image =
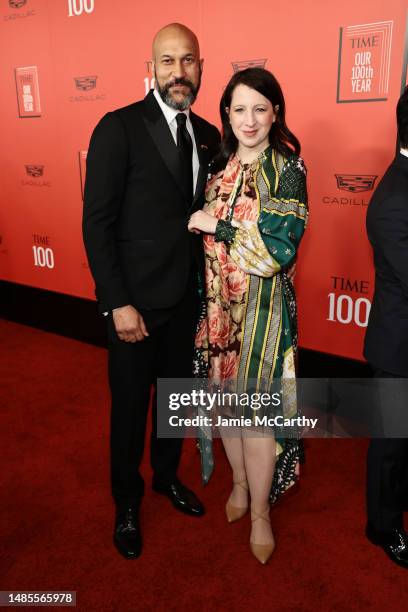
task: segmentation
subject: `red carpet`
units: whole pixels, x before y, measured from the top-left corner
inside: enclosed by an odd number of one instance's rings
[[[184,516],[173,509],[168,501],[150,491],[150,468],[145,462],[146,494],[142,509],[144,552],[139,560],[128,562],[119,557],[111,543],[113,512],[109,489],[108,452],[109,397],[106,378],[106,352],[101,349],[4,321],[0,322],[1,380],[1,535],[0,590],[76,590],[79,610],[112,610],[245,611],[249,609],[286,611],[405,610],[408,594],[408,572],[390,563],[381,550],[367,543],[364,537],[364,482],[366,441],[318,440],[307,441],[307,461],[299,488],[282,499],[271,515],[278,546],[269,565],[262,568],[248,550],[249,518],[228,526],[222,510],[230,489],[230,477],[221,449],[217,447],[217,467],[210,485],[202,489],[199,477],[199,458],[192,440],[186,442],[179,476],[199,493],[208,511],[201,520]]]

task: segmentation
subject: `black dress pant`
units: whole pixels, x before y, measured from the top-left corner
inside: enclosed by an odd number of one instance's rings
[[[192,276],[184,297],[175,307],[165,311],[150,311],[143,314],[149,336],[143,340],[135,343],[127,343],[118,339],[111,316],[108,321],[109,377],[112,398],[111,419],[111,478],[113,498],[118,506],[133,505],[138,507],[144,492],[144,481],[139,471],[144,449],[147,414],[153,385],[151,452],[151,460],[154,481],[165,484],[175,480],[182,447],[182,439],[178,438],[170,439],[157,437],[157,417],[156,386],[157,378],[191,378],[195,331],[198,311],[198,289]]]
[[[367,459],[367,519],[371,527],[380,534],[388,534],[395,528],[403,528],[403,512],[407,509],[408,501],[408,438],[383,437],[381,438],[373,438],[370,442]],[[391,380],[387,388],[386,381],[382,383],[379,390],[378,403],[379,416],[382,420],[384,435],[393,434],[398,430],[398,414],[404,422],[408,408],[408,398],[397,392],[397,386],[393,384]],[[400,377],[378,369],[374,371],[374,378],[392,379]]]

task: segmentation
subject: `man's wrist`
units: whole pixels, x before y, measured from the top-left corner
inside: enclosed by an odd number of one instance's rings
[[[130,305],[131,304],[125,304],[120,306],[119,306],[109,309],[111,310],[106,310],[102,312],[102,315],[105,317],[111,315],[116,311],[126,307]]]

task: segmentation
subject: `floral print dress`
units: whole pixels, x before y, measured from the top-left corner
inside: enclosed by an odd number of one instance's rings
[[[237,380],[243,389],[251,380],[266,381],[269,389],[278,379],[295,379],[295,358],[297,346],[296,301],[292,284],[287,277],[286,271],[294,262],[307,220],[306,171],[302,160],[295,155],[285,158],[269,147],[251,164],[242,164],[236,154],[230,159],[225,169],[214,176],[207,185],[205,210],[220,220],[215,235],[204,235],[205,269],[205,298],[195,341],[196,349],[195,372],[198,376],[219,380]],[[303,454],[299,440],[277,440],[278,457],[271,495],[272,502],[296,480],[295,469]],[[211,433],[210,428],[201,428],[199,438],[204,483],[208,481],[213,468]],[[286,415],[296,413],[296,400],[287,401]]]

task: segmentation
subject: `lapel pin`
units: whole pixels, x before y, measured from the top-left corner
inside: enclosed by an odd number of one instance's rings
[[[201,144],[200,147],[202,150],[208,150],[208,146],[204,144]]]

